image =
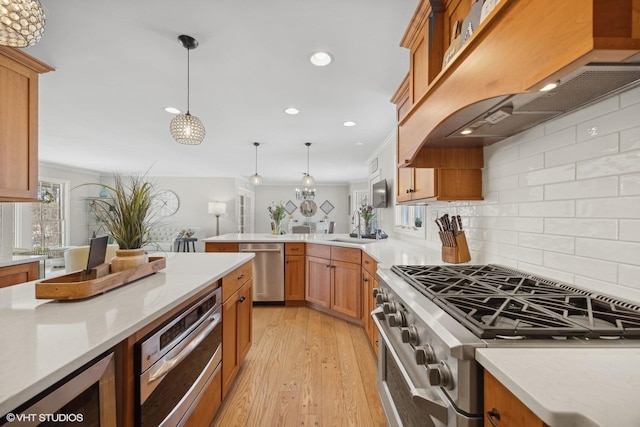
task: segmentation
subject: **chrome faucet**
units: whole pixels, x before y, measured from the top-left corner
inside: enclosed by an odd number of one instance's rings
[[[361,228],[361,220],[358,209],[354,210],[354,211],[352,215],[352,222],[355,222],[356,217],[357,219],[357,226],[354,231],[356,235],[357,233],[357,238],[361,238],[362,237]]]

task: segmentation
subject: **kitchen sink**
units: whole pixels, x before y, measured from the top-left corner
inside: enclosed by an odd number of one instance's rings
[[[343,243],[362,244],[373,243],[377,241],[376,239],[353,238],[352,238],[337,238],[330,241]]]

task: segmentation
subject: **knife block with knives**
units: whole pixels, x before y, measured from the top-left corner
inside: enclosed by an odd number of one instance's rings
[[[439,234],[442,244],[442,261],[450,263],[463,263],[471,260],[470,254],[462,225],[461,217],[458,215],[451,215],[446,214],[435,220],[439,230]]]

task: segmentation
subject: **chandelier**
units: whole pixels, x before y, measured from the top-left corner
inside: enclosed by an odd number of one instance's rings
[[[40,40],[43,34],[45,26],[45,15],[40,3],[38,0],[0,0],[0,45],[22,48],[34,45]]]
[[[304,188],[302,189],[296,188],[295,193],[296,191],[296,199],[301,200],[313,200],[315,197],[315,188],[310,189],[308,188]]]
[[[190,36],[181,34],[178,38],[181,43],[187,50],[187,110],[186,114],[178,114],[171,120],[170,129],[172,136],[178,143],[189,145],[196,145],[201,144],[206,134],[204,126],[200,119],[191,115],[189,110],[190,80],[189,57],[189,51],[199,46],[197,40]]]

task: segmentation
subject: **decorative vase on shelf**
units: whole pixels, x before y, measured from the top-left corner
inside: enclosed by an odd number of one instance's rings
[[[148,255],[146,254],[144,249],[119,249],[115,251],[116,256],[111,259],[111,273],[121,272],[145,264],[149,262]]]

